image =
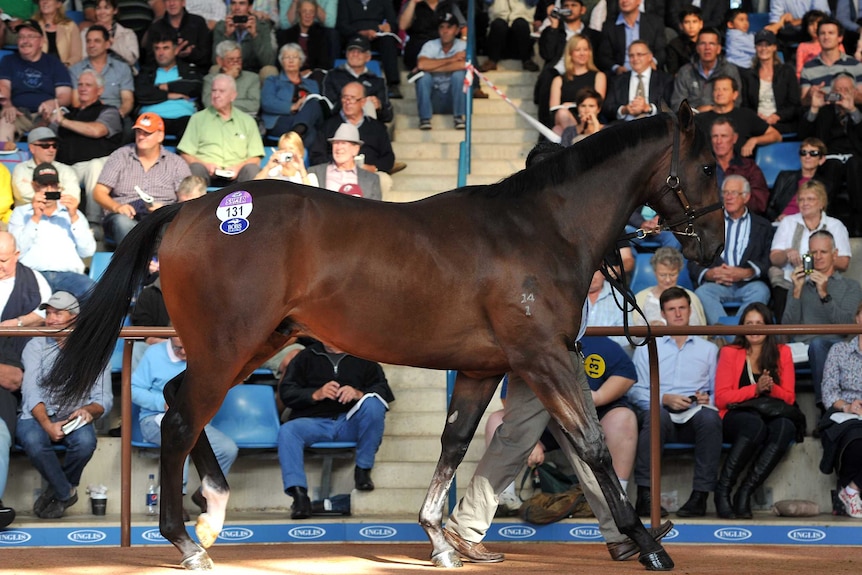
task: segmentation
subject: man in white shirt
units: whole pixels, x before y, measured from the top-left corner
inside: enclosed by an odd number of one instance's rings
[[[16,165],[12,174],[12,187],[15,200],[15,206],[23,206],[28,204],[32,201],[34,193],[32,182],[32,176],[37,164],[48,163],[54,165],[58,172],[61,188],[67,193],[80,199],[80,183],[76,173],[72,167],[56,161],[59,143],[56,133],[48,127],[39,127],[29,132],[27,140],[31,158]]]
[[[68,291],[81,301],[94,282],[85,274],[83,258],[92,256],[96,248],[96,243],[86,217],[78,210],[79,200],[74,196],[60,191],[57,168],[48,163],[43,163],[36,167],[33,176],[34,195],[30,205],[17,207],[9,221],[9,232],[13,234],[21,252],[21,263],[42,273],[53,291]]]

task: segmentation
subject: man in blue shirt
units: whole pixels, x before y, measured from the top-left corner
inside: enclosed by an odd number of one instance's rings
[[[417,66],[425,74],[416,81],[417,102],[420,121],[420,129],[425,130],[431,129],[431,117],[434,112],[443,113],[452,112],[454,117],[454,128],[465,129],[465,118],[466,101],[463,86],[465,75],[466,43],[457,37],[460,27],[457,17],[449,11],[441,15],[438,28],[440,38],[427,41],[419,52]]]
[[[659,360],[661,416],[661,444],[672,442],[695,443],[695,463],[692,495],[676,513],[681,517],[699,517],[705,515],[708,495],[716,486],[722,440],[722,422],[712,400],[718,351],[715,345],[698,336],[664,336],[656,341]],[[635,467],[635,480],[638,486],[637,511],[642,516],[650,514],[650,441],[648,412],[650,408],[650,379],[649,356],[647,347],[638,347],[633,357],[639,379],[629,392],[629,398],[644,414],[639,438]],[[689,297],[683,288],[673,287],[663,292],[660,298],[662,313],[669,327],[689,325],[691,310]],[[662,509],[663,517],[668,512]]]

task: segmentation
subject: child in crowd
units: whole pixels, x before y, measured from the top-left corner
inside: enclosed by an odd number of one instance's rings
[[[755,55],[755,47],[754,34],[749,32],[750,25],[748,17],[748,14],[739,9],[733,9],[728,11],[726,19],[727,31],[725,41],[725,52],[727,61],[734,64],[739,67],[747,69],[751,67],[753,59]]]
[[[695,49],[697,37],[704,25],[701,8],[689,5],[679,11],[679,35],[668,43],[666,68],[669,74],[675,75],[682,66],[691,62],[696,53]]]

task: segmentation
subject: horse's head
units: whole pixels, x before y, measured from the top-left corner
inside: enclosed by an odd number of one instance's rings
[[[663,217],[664,224],[676,234],[682,245],[684,256],[704,264],[711,263],[715,255],[721,250],[724,240],[724,221],[719,201],[719,192],[716,176],[716,161],[706,134],[696,128],[693,113],[687,101],[683,101],[676,116],[669,115],[672,143],[668,160],[667,177],[658,198],[651,200],[652,205]]]

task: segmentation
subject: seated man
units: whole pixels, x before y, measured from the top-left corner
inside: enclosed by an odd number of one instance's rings
[[[278,393],[284,405],[291,409],[288,421],[281,426],[278,437],[278,452],[281,468],[284,491],[294,499],[291,509],[291,519],[303,519],[311,516],[311,502],[307,493],[307,483],[303,467],[303,449],[316,442],[347,441],[357,442],[354,476],[355,489],[368,492],[375,488],[370,476],[376,453],[383,438],[385,414],[394,398],[380,364],[354,357],[328,345],[315,343],[298,353],[288,366],[278,388]]]
[[[140,106],[140,113],[157,113],[164,121],[166,133],[181,138],[189,119],[197,111],[196,100],[201,96],[202,78],[200,71],[193,65],[177,59],[179,48],[176,37],[170,34],[152,37],[152,43],[156,64],[142,69],[136,78],[135,85],[136,98]]]
[[[516,58],[522,62],[522,67],[525,71],[538,72],[540,67],[532,60],[533,46],[533,41],[531,37],[531,24],[534,12],[534,6],[524,0],[493,0],[489,2],[488,11],[490,23],[486,43],[486,50],[488,58],[478,69],[483,73],[496,70],[499,62],[506,57]]]
[[[658,67],[663,67],[667,43],[663,18],[647,11],[641,11],[642,0],[623,0],[618,3],[619,12],[607,18],[601,26],[601,37],[598,47],[594,47],[597,67],[611,77],[631,70],[628,49],[632,41],[638,39],[646,42],[654,56]]]
[[[139,417],[142,436],[145,441],[161,445],[161,422],[167,407],[164,389],[167,383],[186,369],[187,356],[180,337],[174,336],[168,340],[159,342],[149,346],[132,375],[131,389],[133,402],[141,407]],[[238,449],[234,441],[208,423],[204,430],[225,478],[238,454]],[[191,497],[193,503],[200,508],[203,514],[207,511],[207,503],[199,487]],[[183,469],[183,492],[185,495],[188,476],[188,459]]]
[[[78,201],[76,197],[60,192],[58,173],[52,164],[44,163],[34,169],[33,182],[36,191],[30,205],[18,207],[13,213],[9,223],[9,232],[13,234],[21,252],[20,259],[23,264],[42,273],[53,291],[66,291],[72,293],[77,299],[82,300],[94,283],[85,273],[85,265],[82,259],[92,256],[96,248],[95,238],[83,213],[78,210]]]
[[[737,175],[725,176],[722,188],[727,242],[721,255],[717,256],[710,267],[703,266],[692,260],[688,264],[693,285],[697,286],[695,293],[701,301],[710,325],[717,324],[720,317],[728,315],[723,306],[724,302],[739,302],[739,307],[735,316],[739,317],[749,304],[756,302],[767,304],[771,298],[768,280],[769,254],[773,233],[773,228],[768,220],[749,211],[746,206],[751,196],[750,187],[744,177]]]
[[[342,110],[328,119],[323,125],[321,132],[315,140],[310,152],[311,163],[323,163],[331,154],[327,143],[331,139],[342,124],[347,123],[357,128],[362,144],[358,154],[365,157],[360,166],[360,168],[378,175],[382,192],[386,193],[392,188],[392,180],[389,174],[397,172],[407,166],[403,163],[396,163],[393,149],[386,125],[379,121],[364,115],[363,109],[367,98],[363,84],[355,81],[343,86],[341,96]]]
[[[377,200],[382,199],[381,184],[380,179],[374,174],[367,170],[358,167],[355,159],[364,143],[359,134],[359,130],[351,123],[343,123],[338,128],[333,136],[328,140],[332,146],[332,160],[327,163],[323,163],[311,166],[308,170],[308,174],[314,174],[319,182],[320,187],[335,191]]]
[[[103,225],[106,236],[119,243],[138,222],[161,205],[176,203],[176,191],[182,179],[191,174],[188,164],[175,154],[164,149],[162,144],[164,140],[165,124],[157,114],[145,113],[139,116],[133,127],[135,142],[120,148],[110,155],[94,190],[94,199],[103,209]],[[140,188],[145,194],[153,199],[152,203],[146,203],[135,188]]]
[[[368,0],[362,1],[346,0],[338,2],[337,28],[344,44],[357,35],[364,37],[370,42],[372,50],[379,53],[384,74],[388,87],[388,95],[390,99],[398,99],[402,97],[399,89],[400,79],[398,60],[400,49],[400,40],[397,36],[397,16],[392,2],[385,0]]]
[[[853,324],[855,312],[862,299],[862,288],[856,280],[843,276],[835,268],[835,260],[838,254],[833,235],[824,229],[812,233],[808,239],[808,252],[811,256],[813,269],[807,272],[802,264],[794,269],[792,277],[793,286],[781,320],[781,324]],[[829,350],[835,342],[844,340],[841,336],[834,334],[822,335],[804,334],[793,337],[796,342],[808,343],[808,354],[816,404],[823,409],[821,389],[824,367]]]
[[[70,71],[73,87],[77,91],[77,80],[85,70],[93,70],[100,74],[104,81],[100,98],[105,105],[117,107],[122,118],[127,118],[132,112],[134,105],[134,81],[131,67],[123,60],[115,55],[111,50],[113,40],[110,32],[105,28],[99,25],[94,25],[86,31],[86,51],[87,57],[70,67]],[[73,105],[80,106],[76,91],[72,95]]]
[[[661,444],[680,441],[695,444],[693,490],[689,499],[676,513],[681,517],[701,517],[705,515],[708,495],[716,487],[722,440],[722,423],[712,398],[714,388],[718,349],[715,345],[698,336],[663,336],[657,340],[661,410]],[[650,409],[650,372],[648,352],[646,346],[636,348],[633,358],[639,379],[629,392],[629,398],[642,412],[642,421],[635,466],[635,480],[637,484],[637,499],[636,510],[640,516],[649,516],[651,507],[650,482],[650,439],[648,414]],[[662,314],[669,326],[688,326],[691,312],[690,298],[683,288],[673,287],[664,291],[660,298]],[[668,514],[662,507],[662,516]]]
[[[349,40],[346,49],[346,61],[342,66],[334,68],[327,73],[323,85],[323,93],[335,106],[334,113],[341,109],[340,99],[344,86],[352,82],[359,82],[365,87],[366,99],[364,109],[365,115],[383,122],[390,122],[393,118],[393,109],[388,97],[388,93],[384,79],[369,71],[366,65],[372,58],[370,41],[362,36],[355,36]]]
[[[752,158],[743,157],[736,152],[736,147],[739,137],[737,130],[731,119],[725,116],[719,116],[713,123],[710,131],[712,148],[716,158],[717,178],[720,188],[723,184],[724,178],[733,174],[743,176],[749,184],[751,192],[747,208],[755,214],[762,215],[767,205],[769,197],[769,190],[763,173]]]
[[[62,517],[67,509],[78,501],[77,490],[84,468],[95,452],[97,440],[93,422],[111,410],[113,399],[110,368],[106,366],[99,379],[92,388],[88,397],[73,405],[61,405],[41,386],[53,366],[64,338],[37,337],[31,339],[24,349],[22,357],[25,372],[22,387],[22,411],[17,424],[16,438],[47,485],[34,504],[33,511],[36,516],[43,519],[56,519]],[[60,330],[70,325],[79,311],[79,303],[73,295],[64,291],[57,291],[40,308],[46,311],[45,325],[52,330]],[[67,446],[62,464],[52,447],[55,443]],[[64,432],[64,425],[81,417],[81,426]]]
[[[727,63],[721,54],[721,35],[716,29],[704,28],[698,33],[696,47],[697,57],[691,62],[684,64],[676,74],[671,101],[671,109],[677,110],[681,102],[686,99],[691,107],[701,112],[710,111],[713,106],[713,80],[724,75],[736,79],[737,86],[741,85],[741,78],[738,70],[733,64]]]
[[[25,20],[16,26],[18,51],[4,57],[0,65],[0,103],[2,107],[0,114],[0,146],[5,146],[5,150],[14,150],[17,135],[31,130],[38,122],[48,120],[58,107],[71,105],[71,80],[68,70],[57,57],[43,53],[43,43],[48,41],[43,37],[42,28],[36,20]]]
[[[844,30],[840,22],[830,17],[819,20],[817,27],[817,41],[820,47],[820,52],[810,60],[804,63],[800,77],[801,98],[803,105],[811,104],[811,90],[815,87],[830,86],[839,74],[848,74],[856,83],[854,100],[859,101],[862,96],[862,88],[859,84],[862,80],[862,63],[848,53],[844,53],[843,44]]]
[[[49,127],[39,127],[29,131],[27,139],[31,158],[16,165],[12,173],[12,189],[16,206],[23,206],[31,203],[35,192],[32,181],[33,173],[37,165],[44,163],[52,164],[58,171],[61,189],[66,193],[80,200],[80,185],[78,177],[73,168],[58,161],[57,158],[60,144],[56,133]]]
[[[151,39],[168,35],[174,35],[179,39],[178,44],[179,51],[177,56],[178,60],[191,64],[202,70],[208,69],[211,63],[212,39],[210,30],[205,19],[199,15],[190,13],[186,8],[186,0],[164,0],[165,12],[163,16],[152,23],[144,37],[142,43],[143,52],[142,59],[146,64],[155,61]]]
[[[243,69],[242,64],[242,58],[240,46],[232,40],[226,40],[215,46],[215,56],[219,71],[211,72],[203,78],[202,102],[211,102],[211,96],[213,80],[219,74],[227,74],[235,80],[237,96],[233,103],[236,108],[254,117],[258,116],[260,110],[261,96],[261,84],[258,75]]]
[[[230,0],[229,5],[230,14],[222,21],[218,22],[213,30],[213,45],[216,46],[225,40],[233,40],[241,46],[243,68],[260,75],[261,80],[267,76],[278,74],[275,65],[276,50],[272,25],[269,20],[257,18],[252,8],[253,0]]]
[[[232,106],[237,94],[234,79],[225,73],[214,78],[210,106],[193,115],[177,148],[180,155],[189,165],[192,174],[204,178],[208,185],[224,186],[234,182],[252,180],[259,170],[260,160],[264,154],[263,145],[255,118]]]
[[[425,73],[416,82],[416,92],[420,129],[425,130],[431,129],[431,118],[433,113],[453,113],[454,128],[463,130],[466,126],[465,112],[466,106],[466,96],[462,89],[466,73],[464,67],[466,59],[466,43],[458,37],[460,28],[458,20],[451,12],[444,12],[440,17],[438,28],[439,38],[430,40],[423,45],[418,56],[417,68]]]
[[[85,207],[88,221],[96,223],[100,221],[101,210],[98,205],[92,198],[93,190],[98,182],[98,178],[110,154],[121,146],[123,134],[123,124],[119,111],[113,106],[102,103],[101,96],[104,90],[104,80],[98,72],[88,69],[81,73],[77,81],[78,107],[72,109],[67,113],[60,109],[53,119],[51,125],[64,145],[57,151],[57,160],[71,166],[75,171],[86,194]],[[79,293],[69,289],[79,297]]]
[[[635,40],[629,45],[628,52],[631,70],[612,78],[604,106],[606,117],[618,120],[630,121],[637,118],[653,116],[658,113],[662,105],[669,101],[673,86],[673,79],[661,71],[652,69],[653,55],[647,43],[641,40]]]

